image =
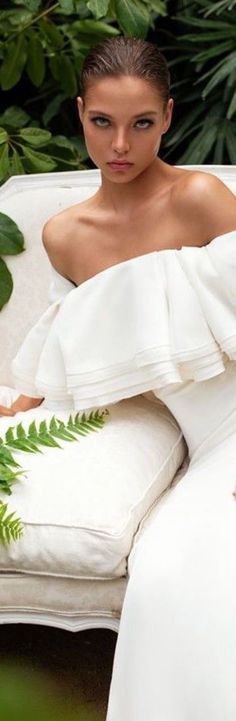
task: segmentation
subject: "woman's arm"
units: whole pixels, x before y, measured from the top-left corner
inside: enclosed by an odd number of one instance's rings
[[[49,293],[49,302],[53,303],[57,300],[62,299],[74,288],[74,284],[66,278],[65,263],[67,255],[64,252],[66,234],[68,231],[68,220],[67,222],[67,231],[64,224],[59,216],[55,216],[45,223],[43,230],[43,243],[51,264],[52,276],[52,280]],[[27,395],[19,395],[10,407],[0,405],[0,416],[13,416],[18,412],[23,412],[37,407],[43,402],[44,398],[25,396]]]
[[[178,194],[177,203],[177,212],[183,224],[188,225],[190,233],[190,241],[189,245],[202,245],[207,244],[214,238],[220,235],[236,230],[236,198],[232,191],[218,178],[212,174],[201,171],[187,172],[190,174],[184,177],[184,192]]]
[[[13,403],[9,408],[5,406],[0,405],[0,416],[14,416],[18,412],[24,412],[40,405],[45,398],[32,398],[28,396],[20,395]]]

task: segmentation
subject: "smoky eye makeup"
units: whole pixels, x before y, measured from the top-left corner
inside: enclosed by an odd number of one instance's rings
[[[102,116],[101,116],[90,117],[90,121],[96,125],[100,126],[101,127],[105,127],[104,123],[106,124],[108,123],[109,125],[109,120],[106,118]],[[101,121],[101,126],[100,124]]]
[[[151,120],[147,118],[143,118],[138,120],[137,120],[135,124],[136,125],[140,123],[142,124],[143,123],[148,124],[147,127],[149,127],[155,124],[154,123],[152,120]],[[143,127],[142,125],[141,127]]]
[[[98,127],[107,127],[107,124],[109,124],[109,121],[106,117],[102,116],[95,116],[90,118],[90,121]],[[144,117],[139,119],[135,121],[134,125],[140,128],[141,129],[146,129],[154,124],[152,120]]]

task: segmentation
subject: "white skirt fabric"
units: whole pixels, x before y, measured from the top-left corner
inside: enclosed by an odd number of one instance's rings
[[[123,607],[115,655],[107,716],[107,721],[213,721],[236,721],[236,500],[234,494],[236,475],[236,363],[229,363],[223,376],[197,385],[191,382],[181,389],[174,386],[161,395],[179,420],[188,424],[188,441],[192,449],[190,464],[186,475],[174,486],[152,516],[151,522],[135,544],[129,558],[129,580]]]

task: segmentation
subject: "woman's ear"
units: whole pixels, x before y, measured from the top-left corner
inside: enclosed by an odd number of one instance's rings
[[[79,97],[77,97],[77,107],[80,120],[83,125],[84,104],[82,99],[79,95]]]
[[[166,106],[164,118],[162,134],[165,134],[168,130],[171,124],[173,112],[174,104],[174,99],[170,97]]]

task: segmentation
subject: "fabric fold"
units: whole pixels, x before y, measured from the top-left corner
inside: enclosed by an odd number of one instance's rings
[[[162,388],[167,384],[181,383],[187,380],[203,381],[224,372],[226,361],[236,359],[236,295],[234,290],[236,263],[236,230],[217,237],[206,246],[155,251],[123,261],[100,272],[77,287],[55,272],[56,291],[51,290],[52,304],[27,336],[12,364],[12,369],[16,387],[27,395],[46,397],[45,401],[58,400],[68,402],[78,410],[107,405],[143,392]]]

